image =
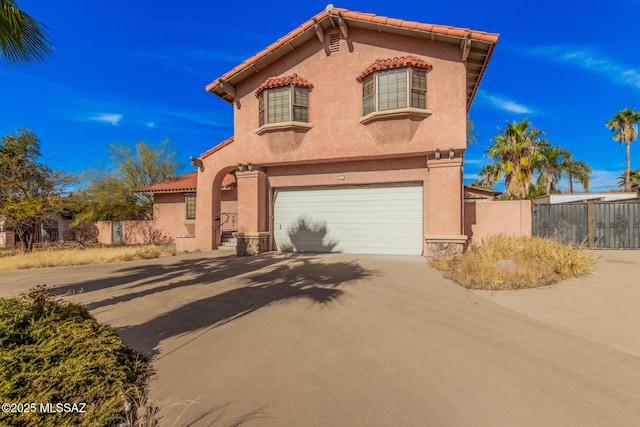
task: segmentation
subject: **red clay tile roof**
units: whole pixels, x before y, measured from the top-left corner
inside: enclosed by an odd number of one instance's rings
[[[255,92],[255,96],[258,97],[265,89],[269,88],[273,88],[287,86],[291,85],[304,88],[313,88],[313,85],[307,80],[303,78],[298,76],[297,74],[292,74],[294,75],[271,78],[268,79],[263,83],[260,86]]]
[[[249,76],[248,71],[257,72],[281,55],[274,55],[272,60],[268,57],[277,50],[294,48],[298,38],[303,42],[315,36],[314,31],[314,26],[317,22],[323,29],[335,25],[335,20],[340,16],[349,24],[372,28],[381,31],[397,32],[399,30],[406,31],[420,35],[430,34],[431,38],[446,37],[454,38],[461,41],[467,38],[471,40],[472,51],[476,51],[479,58],[474,74],[468,76],[469,82],[467,105],[468,109],[473,99],[499,36],[493,33],[449,26],[435,25],[384,17],[373,14],[354,11],[333,7],[330,11],[324,10],[266,48],[247,59],[240,64],[207,85],[206,90],[215,94],[232,103],[233,99],[220,88],[222,81],[230,81],[230,85],[235,85]]]
[[[159,183],[154,184],[135,190],[138,193],[165,193],[188,192],[195,192],[197,189],[197,170]],[[222,188],[232,186],[235,182],[235,177],[228,173],[223,179],[221,186]]]
[[[208,150],[207,151],[200,155],[200,159],[204,159],[208,157],[218,151],[224,148],[234,142],[234,138],[233,136],[214,147]]]
[[[197,185],[197,170],[189,173],[175,177],[165,181],[147,186],[136,190],[136,192],[143,193],[181,192],[187,192],[196,191]]]
[[[226,174],[228,175],[225,175],[221,184],[222,189],[223,188],[231,186],[236,182],[235,176],[231,174]]]
[[[362,82],[367,77],[377,71],[386,70],[411,66],[417,68],[424,69],[428,71],[432,70],[432,66],[425,61],[417,58],[411,55],[401,57],[397,57],[386,59],[379,59],[375,61],[364,70],[357,78],[357,82]]]

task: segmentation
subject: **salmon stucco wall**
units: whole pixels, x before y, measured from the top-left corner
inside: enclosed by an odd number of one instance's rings
[[[173,240],[176,236],[193,235],[195,230],[195,220],[186,220],[186,214],[185,193],[158,193],[154,195],[154,209],[153,216],[156,228],[167,235],[169,239]]]
[[[93,222],[89,222],[81,224],[76,231],[77,238],[81,241],[93,242],[103,244],[111,244],[112,240],[112,225],[111,221],[97,221]]]
[[[351,157],[390,156],[418,153],[424,154],[437,148],[466,149],[466,72],[458,46],[378,32],[353,29],[349,35],[349,42],[341,38],[339,52],[326,53],[331,33],[327,33],[324,44],[313,39],[244,81],[236,87],[236,101],[234,105],[234,136],[242,159],[264,165],[289,161],[324,161]],[[357,80],[358,75],[376,60],[413,55],[431,64],[433,68],[427,75],[427,107],[432,113],[418,119],[390,118],[365,124],[359,122],[362,117],[362,85]],[[309,121],[312,127],[307,130],[274,131],[258,134],[258,101],[254,92],[268,78],[295,74],[314,84],[309,96]]]
[[[237,214],[238,210],[237,193],[237,188],[233,188],[228,190],[223,190],[221,193],[221,212],[228,214]]]
[[[490,236],[501,234],[516,236],[531,236],[532,232],[532,218],[531,201],[526,200],[522,201],[500,201],[472,202],[464,204],[464,227],[465,233],[474,244],[481,244],[483,240]]]
[[[186,216],[185,193],[156,193],[154,196],[154,220],[156,228],[166,234],[167,237],[172,240],[177,237],[194,235],[196,220],[187,220]],[[232,214],[237,214],[238,210],[237,193],[237,188],[226,189],[221,191],[221,213]],[[195,245],[195,243],[183,243],[193,250],[191,246]],[[207,214],[196,211],[196,217]]]
[[[195,236],[180,236],[175,238],[175,247],[177,252],[192,252],[197,251]]]
[[[143,220],[139,221],[120,221],[122,228],[122,239],[121,244],[130,245],[169,243],[173,241],[166,233],[158,229],[155,221],[149,220]],[[87,222],[78,227],[76,231],[77,238],[82,241],[104,244],[106,245],[113,244],[113,221],[97,221],[95,222]]]

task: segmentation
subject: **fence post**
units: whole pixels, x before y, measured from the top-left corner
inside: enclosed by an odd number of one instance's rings
[[[587,201],[587,211],[588,233],[588,244],[590,248],[594,248],[594,236],[593,231],[594,227],[593,202],[591,201]]]

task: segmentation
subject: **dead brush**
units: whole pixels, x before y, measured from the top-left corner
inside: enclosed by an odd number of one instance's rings
[[[554,240],[535,237],[516,237],[497,235],[489,238],[480,245],[470,245],[463,255],[446,259],[437,259],[430,265],[444,272],[445,276],[467,288],[492,290],[530,288],[549,285],[570,278],[584,275],[591,271],[593,260],[592,255],[582,248],[562,244]]]
[[[39,250],[29,253],[14,252],[5,256],[0,256],[0,271],[22,269],[76,265],[108,263],[123,261],[142,260],[175,255],[176,251],[174,245],[141,245],[139,246],[114,246],[86,247],[59,249],[47,249]]]

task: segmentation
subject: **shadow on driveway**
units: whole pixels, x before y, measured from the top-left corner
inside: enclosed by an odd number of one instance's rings
[[[90,311],[141,298],[154,298],[167,291],[184,288],[184,295],[193,296],[193,300],[179,307],[169,303],[169,311],[139,325],[117,328],[118,333],[126,344],[138,350],[156,357],[164,357],[185,344],[159,356],[158,345],[162,340],[188,333],[200,331],[198,335],[189,339],[188,343],[211,329],[275,303],[304,299],[323,305],[331,303],[343,294],[342,286],[370,276],[374,273],[365,269],[356,262],[331,262],[332,256],[295,254],[285,255],[264,254],[258,257],[246,258],[228,257],[191,259],[165,265],[157,263],[119,269],[109,278],[66,285],[56,289],[58,294],[75,293],[85,294],[111,287],[116,295],[100,300],[91,300],[86,306]]]

